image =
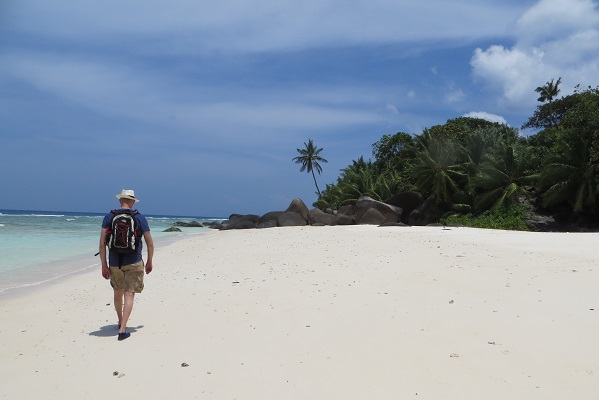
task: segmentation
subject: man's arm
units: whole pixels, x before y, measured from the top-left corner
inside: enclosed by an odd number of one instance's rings
[[[150,231],[143,232],[143,236],[147,247],[147,258],[146,262],[145,267],[146,274],[148,274],[152,271],[153,267],[153,262],[154,246],[152,237]]]
[[[107,261],[106,244],[105,239],[106,241],[106,229],[102,228],[100,238],[99,246],[99,250],[102,268],[102,276],[106,279],[110,279],[110,270]]]

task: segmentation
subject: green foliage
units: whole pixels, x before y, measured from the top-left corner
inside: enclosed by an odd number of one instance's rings
[[[468,178],[460,161],[463,155],[463,148],[454,142],[444,139],[432,139],[427,144],[416,156],[416,161],[412,174],[416,188],[423,193],[432,194],[441,202],[446,203],[452,203],[453,196],[462,190]]]
[[[474,209],[479,212],[490,209],[497,209],[504,205],[513,203],[517,197],[525,193],[525,185],[532,182],[530,176],[533,172],[530,168],[531,161],[529,147],[523,144],[509,144],[501,141],[490,153],[485,154],[484,159],[479,168],[474,181],[478,193],[474,201]]]
[[[493,152],[496,147],[505,144],[510,145],[521,141],[517,130],[506,125],[492,125],[485,127],[476,129],[470,134],[465,147],[467,159],[465,161],[468,172],[471,176],[476,175],[477,170],[484,161],[486,156]]]
[[[445,124],[433,126],[414,136],[402,132],[384,136],[372,145],[375,162],[365,161],[362,157],[341,171],[336,183],[327,185],[315,206],[336,208],[345,204],[352,204],[361,196],[367,195],[382,202],[403,191],[417,190],[426,197],[433,195],[436,200],[435,209],[440,213],[453,213],[445,222],[497,229],[525,229],[526,213],[517,200],[524,195],[541,196],[543,207],[570,206],[574,213],[599,216],[599,88],[577,89],[573,94],[557,99],[561,79],[537,88],[541,103],[524,127],[541,130],[525,139],[516,128],[480,119],[463,117],[448,120]]]
[[[471,134],[478,129],[492,127],[498,127],[502,125],[500,124],[477,118],[465,117],[460,117],[458,118],[448,120],[444,125],[436,125],[424,130],[421,141],[426,142],[431,139],[444,140],[458,143],[465,146]]]
[[[558,127],[553,128],[551,132],[555,139],[544,166],[539,175],[539,184],[541,188],[544,207],[550,207],[562,204],[569,204],[574,213],[598,214],[597,206],[599,199],[599,89],[590,89],[576,93],[575,97],[577,101],[564,113]]]
[[[345,205],[344,200],[345,194],[339,185],[332,184],[327,184],[321,195],[316,202],[313,203],[313,206],[322,209],[330,208],[334,209],[338,209],[340,206]]]
[[[574,213],[580,213],[586,210],[596,212],[597,197],[599,186],[599,165],[591,161],[591,145],[581,136],[573,136],[567,141],[560,144],[562,151],[549,158],[548,162],[540,175],[540,185],[544,189],[543,198],[543,206],[549,207],[564,203],[570,204]]]
[[[529,120],[522,126],[522,129],[535,128],[547,128],[558,125],[560,124],[563,117],[570,109],[578,104],[585,92],[581,92],[578,86],[574,93],[556,100],[540,105]]]
[[[408,168],[415,156],[415,142],[412,136],[403,132],[399,132],[393,135],[385,135],[378,141],[372,145],[373,149],[373,155],[375,158],[375,163],[380,170],[392,168],[399,171],[403,171]]]
[[[538,87],[534,90],[540,95],[537,101],[542,102],[547,102],[551,103],[555,97],[559,94],[560,90],[558,87],[561,82],[561,77],[554,83],[553,79],[549,82],[548,82],[543,86]]]
[[[440,222],[446,225],[461,225],[470,227],[490,229],[512,230],[527,231],[528,229],[526,222],[528,215],[526,208],[517,202],[507,207],[506,206],[493,210],[489,210],[479,215],[475,216],[471,214],[453,214],[442,218]]]
[[[341,178],[342,177],[341,187],[343,187],[346,194],[344,202],[355,202],[359,197],[364,195],[372,197],[378,200],[381,200],[376,191],[377,181],[377,173],[371,161],[365,162],[362,156],[358,161],[354,161],[352,166],[350,166],[342,170]]]
[[[531,168],[537,172],[541,170],[545,162],[552,152],[552,150],[557,142],[558,141],[557,128],[553,127],[551,128],[547,128],[535,134],[528,137],[526,141],[527,144],[530,149],[530,158]]]
[[[591,90],[590,86],[587,90],[578,93],[577,103],[572,106],[563,117],[561,125],[566,131],[570,131],[572,135],[582,136],[583,140],[596,150],[599,148],[599,87]],[[566,136],[563,140],[569,140]]]
[[[327,185],[320,198],[314,205],[321,208],[337,208],[342,205],[353,204],[362,196],[368,196],[376,200],[383,201],[400,192],[408,189],[406,182],[402,175],[392,168],[386,168],[381,171],[370,161],[366,161],[361,157],[357,160],[353,161],[351,165],[342,170],[336,184]]]

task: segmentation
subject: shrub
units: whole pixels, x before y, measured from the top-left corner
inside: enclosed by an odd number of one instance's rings
[[[465,214],[453,214],[442,218],[440,222],[446,225],[450,225],[454,224],[472,227],[490,229],[513,230],[525,231],[528,230],[526,222],[528,214],[524,206],[520,204],[513,204],[513,205],[502,207],[498,209],[487,211],[479,215]]]

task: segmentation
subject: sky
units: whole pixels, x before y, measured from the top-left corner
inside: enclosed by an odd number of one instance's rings
[[[291,160],[310,138],[322,151],[320,155],[328,160],[317,180],[321,188],[336,181],[340,170],[359,158],[372,159],[372,145],[383,136],[401,132],[418,135],[424,129],[461,116],[474,116],[520,128],[538,106],[535,88],[561,76],[561,95],[572,93],[576,85],[599,85],[599,6],[594,0],[352,0],[303,0],[222,0],[218,2],[140,0],[89,2],[78,0],[0,0],[0,209],[103,212],[118,205],[114,196],[123,189],[135,189],[140,211],[151,214],[227,217],[232,213],[257,214],[286,209],[293,198],[301,198],[310,208],[317,197],[313,179]]]

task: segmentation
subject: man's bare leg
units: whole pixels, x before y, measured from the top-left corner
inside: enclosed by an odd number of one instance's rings
[[[122,309],[122,317],[120,320],[120,327],[119,332],[122,333],[126,331],[126,326],[129,318],[131,314],[133,308],[135,292],[124,292],[124,306]]]
[[[114,304],[118,319],[119,323],[119,329],[122,324],[123,316],[123,305],[124,289],[120,289],[118,290],[114,290]]]

